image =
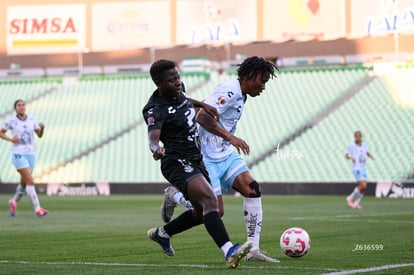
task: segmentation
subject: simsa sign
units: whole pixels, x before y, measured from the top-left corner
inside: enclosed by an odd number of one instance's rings
[[[11,6],[7,8],[7,48],[8,54],[31,54],[54,53],[77,52],[82,51],[85,47],[85,9],[84,5],[36,5],[32,6]]]

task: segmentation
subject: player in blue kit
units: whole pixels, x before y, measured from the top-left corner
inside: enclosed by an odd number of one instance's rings
[[[0,131],[0,138],[13,143],[12,152],[12,160],[14,165],[21,177],[20,184],[18,184],[14,197],[9,200],[10,214],[13,218],[15,216],[18,202],[26,192],[28,196],[38,217],[48,214],[47,210],[41,207],[39,201],[35,188],[32,173],[35,163],[34,132],[40,139],[43,135],[45,126],[43,123],[38,123],[34,117],[26,114],[26,103],[22,100],[16,100],[14,104],[16,115],[7,118],[3,126]],[[12,133],[12,137],[10,137],[6,134],[9,129]]]
[[[368,147],[366,143],[362,141],[362,134],[360,131],[356,131],[354,134],[355,141],[348,145],[347,151],[344,158],[352,160],[352,172],[358,184],[350,195],[346,198],[349,207],[356,209],[361,209],[360,202],[363,196],[367,183],[366,158],[367,157],[371,158],[373,161],[374,157],[370,153]]]
[[[262,58],[254,56],[246,59],[237,69],[238,77],[227,81],[217,86],[213,92],[206,98],[204,102],[216,108],[219,114],[220,120],[216,121],[202,109],[197,116],[197,121],[200,125],[200,141],[203,160],[210,177],[212,186],[218,198],[220,215],[224,214],[222,194],[222,189],[228,191],[232,188],[244,195],[244,217],[247,233],[247,240],[252,242],[253,246],[245,259],[255,261],[279,262],[262,253],[259,248],[260,233],[262,225],[262,212],[261,193],[259,183],[252,177],[247,166],[239,154],[243,152],[247,156],[250,152],[250,148],[244,140],[235,136],[236,126],[241,117],[247,96],[254,97],[258,96],[264,91],[266,83],[275,76],[276,66]],[[165,195],[161,210],[163,220],[168,221],[171,217],[177,203],[189,209],[192,205],[185,199],[183,195],[171,186],[165,190]]]

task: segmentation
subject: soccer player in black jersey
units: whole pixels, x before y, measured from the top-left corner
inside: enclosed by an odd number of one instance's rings
[[[218,247],[223,251],[228,267],[233,268],[237,267],[240,261],[249,251],[252,245],[249,241],[241,245],[231,243],[224,225],[219,215],[217,200],[214,192],[209,183],[209,177],[202,161],[202,156],[199,148],[196,143],[197,135],[197,130],[194,107],[200,107],[214,117],[218,116],[214,108],[206,104],[186,97],[182,90],[182,83],[179,72],[174,62],[167,60],[157,60],[150,68],[151,77],[157,87],[143,110],[143,115],[148,127],[149,146],[155,160],[161,160],[161,171],[165,178],[182,192],[191,202],[194,208],[185,212],[164,226],[150,229],[147,233],[148,237],[159,244],[167,255],[173,256],[175,252],[170,244],[170,237],[203,223]]]

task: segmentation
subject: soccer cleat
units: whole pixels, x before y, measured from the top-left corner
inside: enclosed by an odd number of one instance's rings
[[[249,261],[261,261],[268,262],[277,263],[281,262],[277,259],[274,259],[267,256],[262,252],[258,249],[257,250],[251,251],[246,255],[246,260]]]
[[[45,208],[40,208],[36,213],[37,216],[40,217],[44,216],[48,214],[48,210],[44,209]]]
[[[17,206],[13,198],[11,198],[10,200],[9,198],[8,204],[9,202],[10,211],[9,209],[10,216],[14,217],[16,213],[17,207]]]
[[[174,194],[178,192],[173,186],[170,186],[164,189],[164,197],[163,202],[161,206],[161,214],[162,220],[166,223],[168,223],[171,219],[173,215],[174,211],[174,209],[177,205],[173,200],[173,198]]]
[[[235,268],[240,265],[240,262],[242,258],[246,256],[249,252],[252,246],[252,242],[251,241],[247,241],[242,245],[236,244],[231,247],[227,253],[225,259],[228,268]]]
[[[152,228],[147,231],[147,235],[150,239],[159,244],[163,251],[163,252],[169,256],[174,256],[175,252],[173,248],[170,244],[170,239],[159,236],[158,231],[160,230],[157,228]]]
[[[349,207],[352,208],[354,208],[354,203],[353,198],[351,198],[347,197],[346,199]]]
[[[361,207],[359,203],[355,203],[357,204],[353,205],[353,208],[358,209],[362,209],[362,205]]]

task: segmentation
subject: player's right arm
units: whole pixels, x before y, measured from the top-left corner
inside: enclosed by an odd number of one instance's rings
[[[158,160],[165,155],[165,147],[164,149],[161,145],[160,147],[160,140],[161,130],[159,129],[153,129],[155,130],[151,130],[148,132],[148,136],[150,151],[152,152],[154,160]]]
[[[16,144],[17,142],[18,144],[19,140],[17,136],[16,136],[12,138],[11,138],[6,134],[7,130],[2,128],[0,131],[0,138],[2,139]]]
[[[204,109],[201,109],[197,116],[196,120],[202,127],[208,131],[229,141],[237,150],[240,155],[241,150],[245,155],[249,155],[250,151],[249,146],[244,140],[237,137],[228,131],[217,121],[213,118],[210,114],[206,113]]]
[[[165,148],[160,145],[161,130],[164,122],[164,117],[162,114],[163,109],[159,110],[158,106],[151,105],[144,107],[143,114],[144,120],[148,127],[147,129],[148,133],[148,138],[149,148],[152,153],[154,160],[158,160],[165,155]]]

